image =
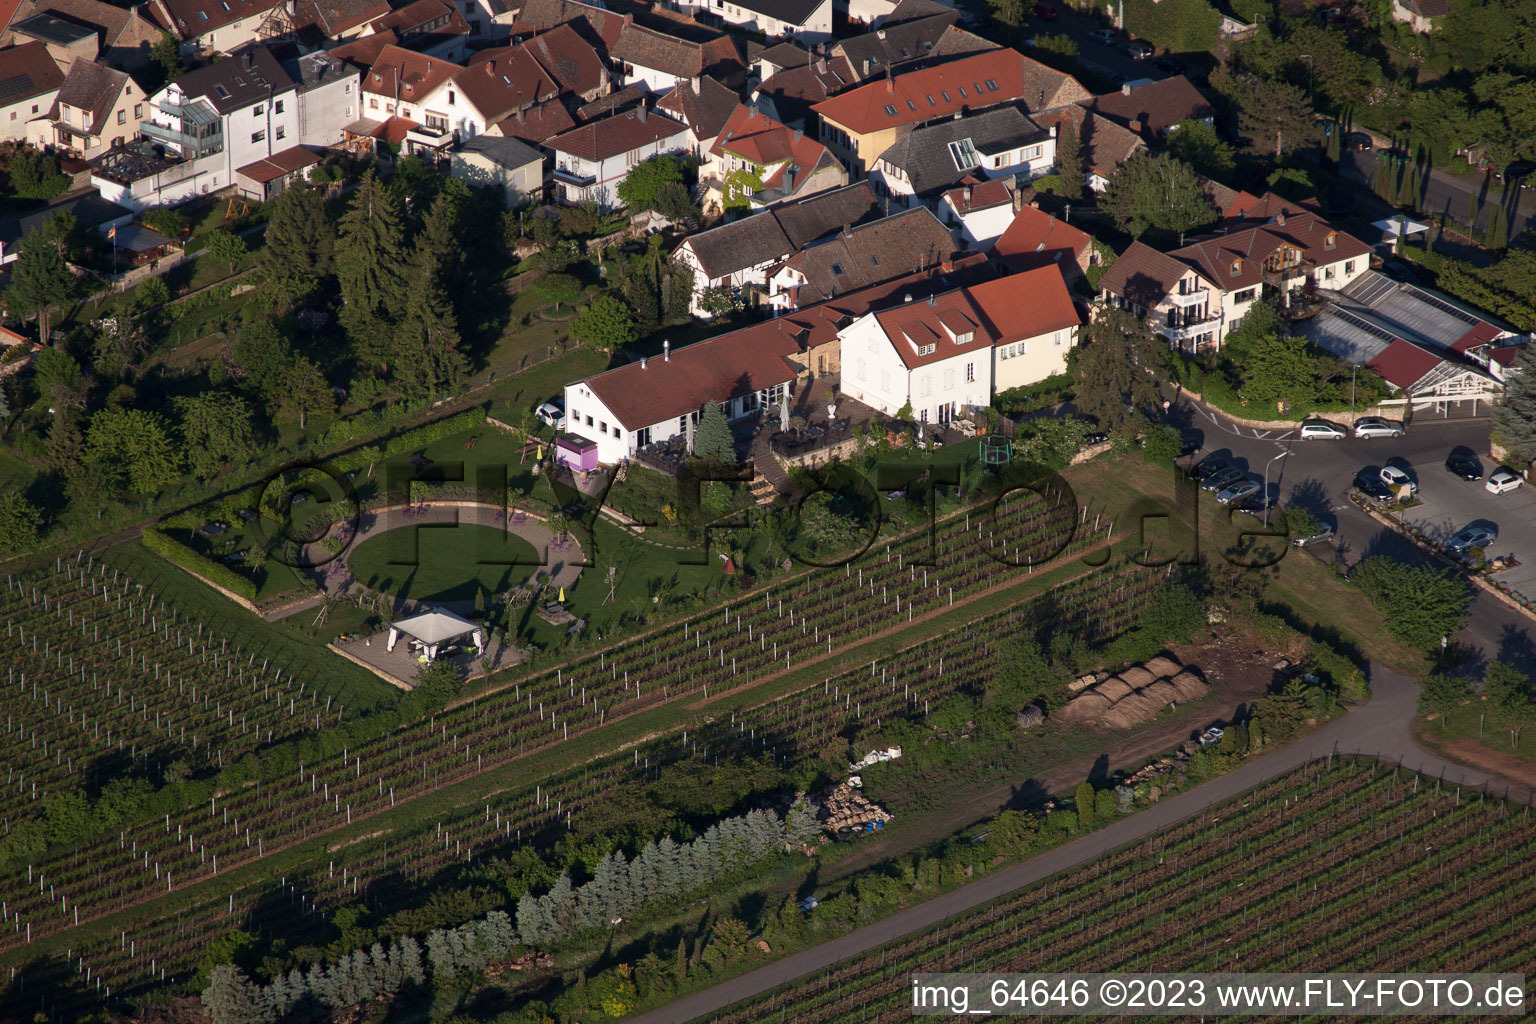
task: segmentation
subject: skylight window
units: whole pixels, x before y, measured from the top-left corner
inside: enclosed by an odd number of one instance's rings
[[[941,96],[947,104],[948,103],[952,102],[951,98],[946,90],[941,90]]]
[[[216,83],[214,87],[216,93],[220,99],[227,100],[231,98],[231,95],[228,91],[222,84]]]
[[[198,14],[201,21],[206,22],[210,20],[206,12],[199,9]]]
[[[967,94],[963,85],[958,87],[958,91],[961,98],[968,98]]]
[[[975,147],[971,138],[965,138],[948,144],[948,149],[957,171],[968,171],[980,165],[982,159]]]
[[[915,112],[917,109],[913,100],[909,99],[906,102],[908,107],[910,111]]]
[[[985,81],[988,90],[994,92],[999,91],[999,85],[995,80],[989,79]]]
[[[221,8],[227,13],[231,11],[231,9],[227,1],[228,0],[224,0],[221,3]]]
[[[884,111],[886,115],[892,117],[896,116],[898,112],[896,106],[888,104],[884,106]]]
[[[927,95],[926,98],[927,101],[931,107],[935,107],[937,105],[932,95]]]
[[[840,264],[835,263],[831,265],[831,270],[834,276],[843,276],[844,270]]]

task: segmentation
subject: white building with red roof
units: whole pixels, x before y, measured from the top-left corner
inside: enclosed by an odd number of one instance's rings
[[[971,415],[990,404],[994,393],[1030,384],[1066,370],[1066,355],[1075,343],[1081,319],[1059,272],[1047,267],[868,313],[840,331],[842,372],[839,392],[891,415],[908,405],[918,422],[942,424]]]
[[[552,175],[560,200],[574,204],[590,200],[605,208],[622,205],[616,191],[633,168],[648,159],[662,154],[687,152],[691,133],[687,125],[653,112],[642,105],[581,126],[546,141],[544,146],[555,155],[555,167]]]
[[[709,198],[725,208],[744,206],[762,208],[778,202],[847,185],[848,173],[826,147],[801,131],[784,125],[752,105],[739,104],[708,151],[699,176],[706,184]]]

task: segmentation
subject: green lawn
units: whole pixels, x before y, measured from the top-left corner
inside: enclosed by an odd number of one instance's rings
[[[470,601],[481,593],[496,594],[513,589],[540,567],[540,554],[521,538],[492,527],[463,524],[451,527],[396,530],[364,541],[349,555],[349,565],[356,578],[373,588],[405,598],[432,601]]]

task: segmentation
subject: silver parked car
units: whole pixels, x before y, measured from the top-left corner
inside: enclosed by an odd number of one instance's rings
[[[1361,438],[1398,437],[1404,435],[1404,428],[1401,421],[1387,420],[1380,417],[1365,417],[1356,422],[1354,430],[1354,437]]]
[[[1261,489],[1261,484],[1255,481],[1245,479],[1233,483],[1222,489],[1217,495],[1218,504],[1229,505],[1258,493]]]

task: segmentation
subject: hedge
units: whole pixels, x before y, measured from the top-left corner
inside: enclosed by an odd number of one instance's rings
[[[169,561],[248,601],[254,602],[257,590],[255,582],[208,558],[186,545],[152,527],[147,527],[143,530],[142,541],[148,549]]]

